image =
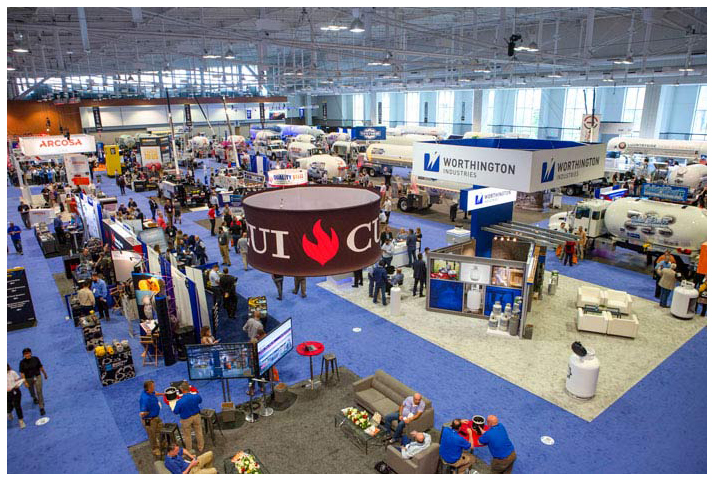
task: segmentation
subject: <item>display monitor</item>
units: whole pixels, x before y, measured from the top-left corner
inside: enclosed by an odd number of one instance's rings
[[[259,341],[257,346],[259,371],[262,374],[279,361],[283,357],[292,350],[293,346],[292,319],[288,319],[271,332],[261,340]]]
[[[252,343],[224,343],[226,344],[203,345],[186,345],[188,373],[191,380],[202,380],[248,378],[253,378],[254,352]]]

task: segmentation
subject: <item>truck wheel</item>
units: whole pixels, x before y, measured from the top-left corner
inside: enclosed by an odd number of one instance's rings
[[[398,202],[398,207],[401,211],[405,212],[409,212],[409,207],[408,202],[406,197],[401,197]]]
[[[374,169],[373,168],[369,168],[368,171],[369,176],[371,177],[375,177],[376,175],[376,173]]]
[[[575,192],[575,188],[572,186],[567,186],[565,190],[565,194],[569,196],[574,196],[576,191]]]

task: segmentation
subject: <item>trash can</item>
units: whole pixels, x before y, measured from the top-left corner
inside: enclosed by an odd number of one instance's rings
[[[547,291],[548,295],[553,295],[556,293],[557,289],[557,281],[553,279],[552,275],[549,281]]]
[[[401,288],[397,287],[392,287],[390,291],[390,315],[399,315],[401,311]]]
[[[573,351],[569,359],[568,371],[566,379],[566,388],[567,392],[574,396],[581,399],[589,399],[595,396],[598,379],[600,366],[600,362],[595,356],[594,351],[588,351],[578,342],[574,342],[571,347]]]

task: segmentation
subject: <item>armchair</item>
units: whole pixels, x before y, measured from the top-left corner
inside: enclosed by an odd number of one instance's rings
[[[607,290],[605,293],[605,305],[609,308],[615,308],[619,309],[620,313],[628,315],[631,314],[633,298],[626,292],[614,290]]]
[[[583,286],[578,287],[578,295],[576,303],[576,307],[583,307],[586,305],[594,305],[596,306],[603,305],[605,301],[602,291],[598,287]]]
[[[399,449],[393,445],[388,446],[385,461],[391,468],[399,474],[435,474],[437,470],[439,459],[439,443],[431,443],[428,448],[409,459],[404,459]]]
[[[607,335],[614,335],[626,337],[635,338],[637,334],[639,323],[637,316],[633,314],[628,318],[618,318],[614,317],[608,322]]]
[[[582,308],[579,307],[577,313],[576,321],[577,329],[580,331],[588,331],[606,334],[608,331],[608,325],[612,318],[611,312],[603,311],[599,313],[584,312]]]

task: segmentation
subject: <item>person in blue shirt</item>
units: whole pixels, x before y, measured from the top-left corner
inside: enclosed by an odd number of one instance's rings
[[[23,252],[21,240],[21,230],[19,226],[14,225],[14,223],[10,221],[9,226],[7,231],[10,236],[16,251],[18,253],[23,256]]]
[[[461,425],[461,420],[456,419],[451,422],[451,427],[443,427],[442,434],[440,440],[439,454],[443,461],[457,468],[459,474],[463,474],[476,461],[476,457],[468,451],[473,447],[470,442],[463,437],[458,432]]]
[[[195,432],[196,436],[198,452],[202,452],[204,448],[204,440],[200,415],[202,398],[199,394],[190,392],[190,388],[188,383],[184,381],[179,388],[182,394],[182,396],[176,403],[173,409],[174,414],[179,415],[182,435],[185,445],[188,450],[192,450],[192,445],[191,430]]]
[[[169,449],[165,458],[164,463],[165,467],[173,474],[217,474],[217,470],[212,466],[213,460],[213,455],[212,451],[196,456],[193,455],[176,444],[170,444]],[[187,462],[184,458],[185,454],[191,461]]]
[[[53,221],[53,225],[57,241],[61,244],[64,243],[64,232],[63,223],[61,218],[61,214],[58,214]]]
[[[388,276],[385,267],[385,261],[381,260],[378,265],[374,270],[372,274],[372,278],[374,283],[373,303],[377,303],[377,298],[380,291],[382,296],[382,304],[386,306],[386,285]]]
[[[110,319],[109,309],[107,300],[108,292],[106,283],[102,278],[102,274],[94,273],[92,275],[92,287],[91,285],[92,292],[95,298],[95,305],[96,311],[101,317],[107,321],[111,320]]]
[[[516,457],[514,446],[509,438],[505,428],[501,423],[500,425],[498,419],[494,414],[487,417],[487,422],[490,427],[488,431],[481,435],[478,442],[483,445],[487,445],[492,456],[491,471],[492,474],[511,474]]]
[[[153,454],[157,456],[161,456],[159,434],[162,427],[162,422],[159,415],[160,411],[160,405],[157,396],[161,396],[165,393],[159,393],[155,392],[155,384],[153,380],[148,380],[144,382],[144,388],[140,397],[140,416],[145,430],[146,430]]]

